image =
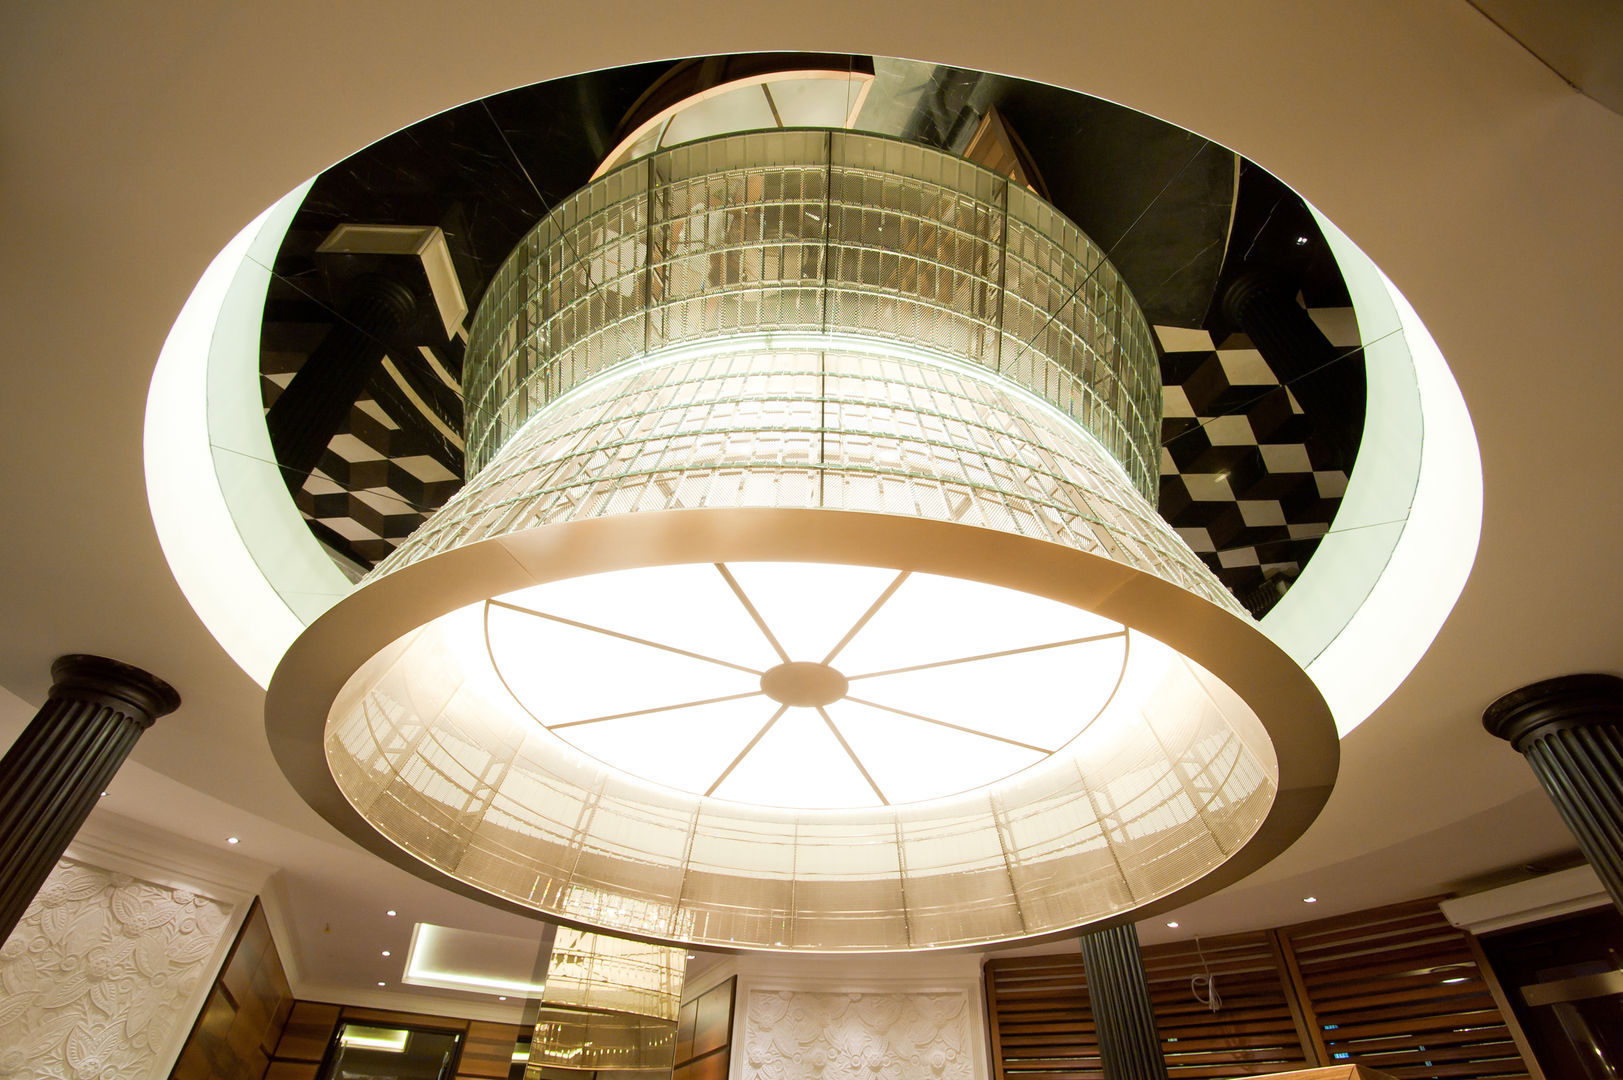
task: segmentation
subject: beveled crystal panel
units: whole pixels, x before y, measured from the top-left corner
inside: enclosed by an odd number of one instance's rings
[[[618,368],[559,398],[503,448],[496,458],[374,571],[374,580],[454,547],[555,522],[635,512],[726,506],[801,507],[888,513],[962,523],[1038,538],[1106,557],[1153,574],[1239,615],[1243,608],[1145,500],[1110,453],[1046,401],[980,367],[916,349],[884,348],[847,334],[734,338],[695,350],[672,348]]]

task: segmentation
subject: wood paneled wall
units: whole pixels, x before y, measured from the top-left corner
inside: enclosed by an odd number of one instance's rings
[[[1102,1076],[1098,1041],[1080,954],[1066,954],[990,960],[985,966],[985,989],[989,1018],[989,1030],[996,1080],[1100,1080]]]
[[[301,1001],[294,1004],[264,1080],[314,1080],[336,1029],[341,1009],[338,1005]]]
[[[293,1005],[292,994],[260,902],[255,900],[172,1071],[170,1080],[261,1080]]]
[[[1302,1038],[1306,1023],[1299,1023],[1270,933],[1258,932],[1162,946],[1146,951],[1144,961],[1170,1078],[1240,1077],[1271,1074],[1305,1067],[1314,1061],[1304,1053]],[[1220,1008],[1210,1009],[1213,976]]]
[[[1145,948],[1144,961],[1170,1078],[1188,1080],[1265,1075],[1300,1067],[1361,1064],[1404,1080],[1526,1078],[1531,1072],[1516,1048],[1509,1019],[1500,1011],[1471,936],[1449,925],[1432,899],[1255,933]],[[986,964],[986,986],[996,1080],[1099,1080],[1102,1074],[1081,957],[1070,955],[993,959]],[[1214,977],[1222,1006],[1214,1012],[1195,995],[1209,998],[1208,974]]]
[[[1284,928],[1280,935],[1301,976],[1300,986],[1332,1061],[1353,1060],[1399,1077],[1527,1077],[1529,1073],[1489,985],[1468,934],[1449,925],[1434,901],[1422,901]]]
[[[679,1012],[673,1080],[726,1080],[729,1066],[736,978],[730,978],[683,1004]]]

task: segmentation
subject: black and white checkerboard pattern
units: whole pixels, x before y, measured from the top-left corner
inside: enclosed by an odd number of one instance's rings
[[[461,487],[461,480],[410,438],[370,396],[364,396],[354,405],[342,430],[329,443],[316,468],[293,490],[296,504],[318,538],[347,563],[346,570],[355,578],[384,557]],[[267,409],[293,376],[291,371],[271,372],[262,368],[261,386]]]
[[[1295,580],[1332,522],[1348,481],[1345,472],[1331,467],[1312,420],[1244,335],[1235,334],[1215,343],[1206,330],[1155,327],[1163,349],[1164,404],[1159,511],[1237,596],[1257,610],[1251,599],[1273,582]],[[1333,345],[1348,349],[1360,343],[1351,308],[1321,308],[1308,311]]]

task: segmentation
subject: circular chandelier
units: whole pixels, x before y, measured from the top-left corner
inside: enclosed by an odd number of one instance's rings
[[[600,176],[546,216],[497,272],[475,317],[464,374],[469,483],[289,649],[270,687],[267,729],[281,765],[307,800],[349,835],[435,881],[569,923],[682,944],[809,951],[888,950],[971,945],[1052,934],[1207,893],[1264,864],[1303,832],[1326,800],[1338,761],[1334,724],[1317,690],[1155,512],[1160,414],[1159,365],[1147,323],[1108,258],[1054,208],[1012,179],[918,144],[836,130],[782,130],[715,137],[655,152]]]

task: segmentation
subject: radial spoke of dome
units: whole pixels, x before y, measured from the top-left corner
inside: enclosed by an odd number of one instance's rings
[[[890,805],[889,801],[824,708],[818,707],[817,712],[864,779],[872,789],[882,804]]]
[[[626,641],[759,676],[760,670],[714,657],[602,627],[523,607],[498,599],[490,599],[487,604],[498,607]]]
[[[549,730],[558,730],[607,721],[709,705],[755,697],[765,696],[763,691],[752,691],[743,693],[684,702],[565,722],[553,725],[544,725]]]
[[[733,575],[723,563],[715,563],[716,568],[759,628],[771,646],[783,662],[788,663],[790,658],[757,609],[745,593]]]
[[[1032,744],[980,730],[941,720],[876,702],[848,695],[844,700],[857,704],[881,710],[934,725],[1029,750],[1046,756],[1054,753],[1055,749],[1040,747]]]
[[[849,682],[981,661],[1081,644],[1112,640],[1126,635],[1126,629],[1103,634],[1064,640],[969,656],[847,676]]]
[[[909,571],[902,571],[887,587],[822,661],[826,665],[832,664],[835,658],[893,595],[909,575]]]
[[[770,718],[726,767],[705,792],[705,796],[712,796],[716,790],[788,710],[789,705],[781,705]]]

